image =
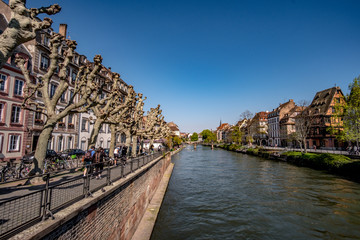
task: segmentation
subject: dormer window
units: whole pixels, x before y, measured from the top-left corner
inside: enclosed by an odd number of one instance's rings
[[[43,44],[48,47],[49,47],[49,42],[50,42],[49,38],[45,35],[44,37]]]

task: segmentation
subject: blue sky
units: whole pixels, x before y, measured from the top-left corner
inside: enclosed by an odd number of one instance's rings
[[[154,0],[150,1],[130,0],[78,1],[28,0],[28,7],[36,7],[59,3],[63,10],[55,16],[50,17],[54,20],[53,28],[57,31],[59,23],[67,23],[69,36],[78,42],[77,51],[91,58],[96,54],[102,54],[104,65],[119,73],[128,84],[132,84],[137,92],[142,92],[147,97],[145,109],[161,104],[166,121],[173,121],[179,125],[181,131],[190,132],[216,128],[221,120],[233,124],[239,119],[240,113],[248,109],[252,112],[271,110],[289,99],[299,100],[311,100],[316,92],[338,85],[347,94],[349,82],[360,74],[360,1],[356,0],[281,0],[221,0],[216,1],[176,0],[170,1]]]

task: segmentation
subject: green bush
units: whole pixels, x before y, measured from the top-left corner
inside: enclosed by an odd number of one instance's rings
[[[249,148],[248,150],[247,148],[247,153],[250,154],[254,155],[258,155],[259,149]]]

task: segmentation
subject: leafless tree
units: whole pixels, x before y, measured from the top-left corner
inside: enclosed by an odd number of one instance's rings
[[[298,106],[302,107],[304,110],[298,114],[295,118],[295,127],[296,131],[295,132],[291,134],[291,139],[296,140],[299,144],[302,152],[307,152],[306,139],[309,135],[311,128],[315,118],[313,114],[310,111],[308,107],[309,103],[305,100],[303,100],[298,103]]]
[[[35,39],[37,31],[48,28],[52,25],[52,20],[48,18],[44,18],[41,22],[37,17],[38,15],[44,13],[50,15],[58,13],[62,8],[57,4],[48,7],[34,8],[30,9],[26,8],[26,0],[9,0],[9,5],[12,11],[12,16],[9,22],[7,27],[4,31],[0,36],[0,69],[6,63],[7,59],[12,55],[17,46],[33,39]]]
[[[248,110],[246,110],[240,114],[240,120],[248,119],[249,120],[253,118],[254,114]]]
[[[56,33],[51,36],[50,45],[51,54],[50,55],[50,64],[46,74],[36,81],[32,80],[29,73],[24,65],[25,60],[19,57],[16,60],[18,66],[21,70],[26,81],[26,86],[24,89],[24,98],[22,107],[28,110],[37,112],[46,116],[44,127],[39,137],[38,143],[36,148],[34,161],[33,172],[41,172],[44,164],[48,142],[57,123],[62,119],[68,115],[87,111],[96,102],[88,104],[89,97],[95,99],[100,87],[96,79],[98,72],[101,67],[102,57],[99,55],[95,56],[93,64],[89,62],[80,67],[74,84],[73,95],[68,104],[64,107],[59,108],[58,103],[61,97],[69,89],[69,78],[67,72],[67,68],[73,57],[77,45],[75,41],[70,40],[66,40],[59,34]],[[56,72],[58,72],[59,84],[53,96],[50,92],[51,85],[50,82]],[[41,92],[43,104],[33,100],[37,92]],[[64,57],[58,55],[60,47],[65,48]]]
[[[101,95],[99,93],[96,100],[88,99],[88,105],[95,101],[100,103],[95,105],[91,108],[96,118],[94,124],[90,137],[90,145],[95,145],[96,143],[99,132],[103,124],[117,124],[117,121],[114,122],[115,118],[115,115],[122,115],[127,112],[128,109],[131,105],[131,101],[135,101],[134,96],[136,95],[134,91],[132,86],[129,86],[128,91],[128,96],[125,97],[125,100],[120,88],[120,75],[117,73],[113,73],[112,79],[112,85],[111,89],[109,93],[105,98],[101,99]]]

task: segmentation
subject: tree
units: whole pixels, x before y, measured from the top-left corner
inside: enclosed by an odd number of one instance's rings
[[[12,17],[9,22],[7,27],[4,31],[0,36],[0,69],[6,63],[7,59],[12,55],[17,46],[31,40],[36,38],[36,34],[39,30],[49,28],[53,21],[49,18],[45,18],[41,22],[37,17],[38,15],[44,13],[50,15],[60,12],[61,8],[57,3],[49,7],[33,8],[30,9],[26,8],[26,0],[9,0],[9,5],[12,11]]]
[[[36,81],[32,80],[28,71],[25,67],[25,59],[18,57],[16,61],[24,76],[26,83],[24,90],[23,108],[46,116],[46,118],[43,129],[39,137],[34,157],[33,169],[32,173],[38,172],[42,173],[48,142],[55,127],[58,122],[70,114],[85,112],[96,103],[94,102],[88,104],[88,98],[95,99],[101,87],[95,79],[101,67],[102,57],[99,55],[95,56],[93,64],[89,62],[85,65],[80,67],[74,85],[72,97],[66,106],[59,108],[58,103],[61,97],[69,88],[69,78],[67,74],[67,67],[71,62],[77,45],[75,41],[69,40],[64,40],[63,36],[56,33],[51,36],[50,45],[51,54],[50,55],[50,64],[46,74]],[[51,91],[51,86],[50,81],[56,72],[58,72],[59,84],[54,92]],[[40,92],[42,96],[42,103],[33,100],[36,92]],[[60,48],[65,49],[63,58],[58,55]]]
[[[244,134],[241,130],[240,132],[239,126],[233,126],[231,130],[231,140],[236,143],[240,145],[242,140],[243,134]]]
[[[198,141],[198,135],[195,131],[191,136],[191,141]]]
[[[96,99],[88,99],[88,105],[95,101],[99,102],[91,108],[93,112],[96,117],[92,131],[90,137],[90,146],[96,144],[97,139],[99,132],[101,128],[104,123],[111,124],[116,124],[119,122],[115,119],[111,117],[117,115],[117,118],[127,112],[128,108],[132,105],[132,101],[135,101],[135,93],[132,86],[128,86],[128,96],[124,96],[120,88],[120,75],[117,73],[113,73],[112,79],[112,85],[111,90],[109,94],[106,98],[102,99],[99,93]]]
[[[211,131],[207,129],[205,130],[204,130],[199,134],[201,135],[203,140],[205,143],[209,143],[216,142],[217,140],[216,134]]]
[[[248,120],[253,118],[254,114],[248,110],[246,110],[240,114],[240,120],[248,119]]]
[[[359,149],[360,135],[360,76],[355,78],[349,86],[350,94],[345,96],[343,101],[340,100],[335,106],[335,113],[332,120],[332,132],[336,132],[338,135],[337,137],[341,140],[354,142]],[[340,129],[344,130],[339,133]]]
[[[311,127],[314,121],[315,117],[315,115],[311,113],[308,107],[307,106],[309,105],[307,101],[303,100],[299,102],[298,106],[299,106],[305,109],[295,117],[295,127],[296,131],[295,132],[291,134],[291,139],[292,139],[296,140],[299,144],[302,152],[306,153],[307,152],[306,139],[310,133]]]
[[[182,141],[178,136],[174,136],[172,140],[174,146],[180,146],[182,142]]]

